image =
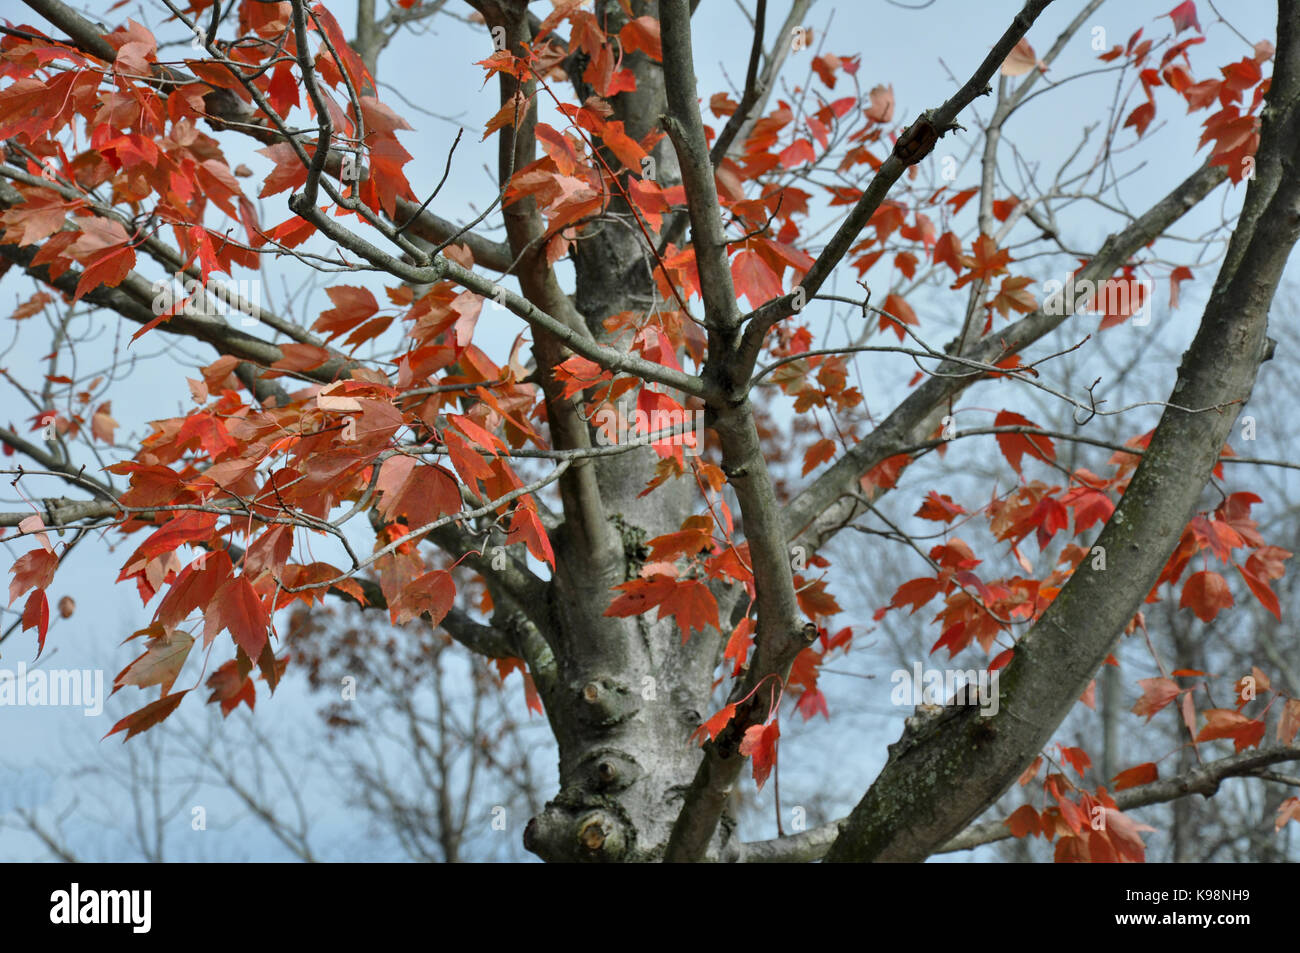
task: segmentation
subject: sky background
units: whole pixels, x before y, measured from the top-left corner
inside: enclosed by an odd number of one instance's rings
[[[458,128],[466,129],[447,182],[433,208],[444,217],[465,221],[494,194],[496,141],[479,142],[483,124],[497,109],[497,89],[474,63],[492,53],[491,40],[483,27],[444,16],[397,38],[380,59],[381,97],[415,128],[400,139],[417,160],[405,168],[414,190],[422,198],[434,188]],[[971,73],[1021,5],[1017,0],[937,0],[919,11],[879,0],[819,1],[807,16],[815,53],[861,54],[860,85],[893,84],[898,121],[942,102]],[[87,786],[78,772],[104,758],[125,762],[118,739],[99,740],[121,714],[147,700],[132,688],[97,718],[58,708],[0,709],[0,817],[20,806],[57,813],[76,795],[101,807],[95,820],[80,809],[67,822],[69,837],[110,859],[123,855],[122,839],[101,818],[121,817],[122,790]],[[886,658],[890,641],[883,632],[860,639],[878,646],[883,656],[863,652],[828,667],[877,678],[822,677],[834,720],[815,731],[783,718],[782,770],[783,808],[804,802],[839,813],[851,807],[879,769],[909,710],[889,704]],[[43,665],[62,668],[103,668],[105,683],[136,654],[117,643],[147,623],[155,606],[142,607],[133,587],[112,584],[138,538],[123,546],[88,539],[64,562],[50,591],[52,602],[66,592],[78,601],[71,619],[53,619]],[[184,378],[214,357],[203,345],[154,334],[128,346],[129,331],[104,314],[79,323],[78,370],[119,357],[120,379],[110,392],[120,437],[145,434],[148,420],[184,414],[192,405]],[[1166,285],[1157,285],[1153,322],[1144,328],[1125,325],[1108,333],[1100,367],[1134,353],[1145,354],[1141,373],[1125,382],[1125,400],[1163,399],[1218,267],[1211,262],[1182,287],[1182,308],[1170,313]],[[1077,146],[1085,125],[1103,120],[1116,87],[1112,73],[1074,78],[1020,111],[1005,128],[1006,143],[1048,176]],[[1168,89],[1160,89],[1158,118],[1144,141],[1117,159],[1127,178],[1120,194],[1128,207],[1140,213],[1204,161],[1196,146],[1205,112],[1191,116]],[[1129,0],[1104,4],[1046,76],[1054,82],[1099,68],[1093,38],[1101,49],[1124,43],[1139,26],[1155,39],[1169,34],[1171,0]],[[700,95],[734,88],[745,72],[750,30],[731,0],[704,0],[693,21]],[[314,714],[321,702],[291,677],[273,699],[260,692],[255,719],[292,754],[304,777],[320,772],[326,746]],[[176,859],[278,858],[286,854],[259,826],[241,819],[227,794],[206,784],[193,797],[232,825],[194,842],[186,815],[177,819]],[[309,793],[316,828],[330,858],[376,859],[391,855],[391,846],[371,836],[340,800],[336,783],[326,776]],[[289,260],[266,268],[263,302],[274,310],[312,316],[328,305],[318,276]],[[0,333],[0,364],[25,381],[39,380],[38,360],[50,347],[39,317]],[[1191,50],[1197,79],[1252,51],[1201,2],[1198,6],[1208,42]],[[1061,222],[1073,246],[1094,249],[1121,222],[1117,215],[1081,202]],[[1177,234],[1191,238],[1210,233],[1239,209],[1243,189],[1221,189],[1175,226]],[[1276,8],[1270,0],[1226,0],[1217,6],[1250,42],[1274,37]],[[864,391],[873,410],[885,413],[905,392],[911,368],[898,365],[868,373]],[[485,309],[474,342],[502,362],[521,327],[512,315]],[[131,17],[173,40],[182,32],[161,20],[159,4],[131,2],[109,14],[106,3],[81,8],[105,23]],[[929,341],[945,342],[953,295],[919,294],[911,301]],[[1028,35],[1041,55],[1081,6],[1082,0],[1056,0]],[[876,605],[830,577],[847,611],[837,623],[866,626]],[[11,386],[0,381],[0,416],[25,431],[33,412]],[[991,458],[992,442],[959,440],[944,465],[953,470]],[[42,856],[34,838],[0,829],[0,860]],[[246,163],[260,180],[270,165],[237,137],[221,138],[229,163]],[[16,306],[35,291],[32,281],[12,272],[0,280],[0,309]],[[33,633],[16,634],[1,646],[0,666],[12,667],[35,654]],[[807,83],[810,53],[792,54],[782,79],[786,89]],[[258,202],[264,227],[289,218],[284,193]],[[0,18],[14,24],[39,22],[16,0],[0,0]],[[928,163],[967,157],[966,146],[945,138]],[[1141,433],[1155,424],[1160,408],[1135,411],[1126,432]],[[1066,407],[1047,404],[1035,420],[1048,427],[1068,422]],[[904,518],[931,484],[921,479],[893,512]],[[329,6],[351,36],[355,4],[337,1]],[[190,698],[180,713],[204,725],[214,714]],[[1261,457],[1268,441],[1284,456],[1287,442],[1261,423]],[[1009,400],[986,385],[970,401],[982,406]],[[852,269],[842,266],[834,293],[853,294]],[[957,186],[978,182],[977,163],[961,164]],[[753,837],[774,836],[771,822],[758,819],[744,832]],[[177,687],[205,677],[192,658]],[[826,312],[809,317],[815,331],[838,327]],[[771,39],[787,5],[776,1],[768,20]],[[885,287],[892,279],[885,265],[871,276],[873,287]],[[1281,354],[1260,380],[1264,389],[1287,356]],[[1132,129],[1118,132],[1116,144],[1132,145]],[[13,493],[4,485],[5,510],[15,510]],[[987,117],[991,104],[981,99],[973,113]],[[523,705],[517,675],[509,683]],[[1043,354],[1062,336],[1038,345]],[[1085,361],[1077,377],[1090,379]]]

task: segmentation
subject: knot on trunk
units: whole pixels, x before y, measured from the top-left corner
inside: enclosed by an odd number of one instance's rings
[[[565,805],[563,795],[556,801],[550,802],[542,812],[530,820],[524,832],[524,847],[548,862],[617,862],[626,859],[635,837],[635,833],[615,806],[582,807]]]
[[[608,677],[600,677],[586,682],[579,691],[579,717],[588,724],[601,727],[611,727],[631,717],[640,709],[640,698],[624,683]]]

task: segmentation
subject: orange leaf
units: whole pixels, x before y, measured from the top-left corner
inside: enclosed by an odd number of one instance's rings
[[[1265,608],[1281,622],[1280,604],[1277,596],[1265,580],[1259,578],[1241,566],[1234,564],[1251,591]]]
[[[670,576],[656,572],[648,578],[633,579],[613,587],[623,594],[614,599],[602,615],[620,617],[638,615],[658,605],[671,594],[678,582]]]
[[[768,777],[776,758],[776,746],[780,736],[779,723],[775,720],[767,725],[754,725],[747,729],[739,747],[739,754],[753,758],[753,775],[760,792]]]
[[[783,292],[779,277],[757,252],[746,249],[739,252],[732,261],[731,268],[736,295],[748,298],[751,307],[756,308],[773,298],[779,297]]]
[[[25,605],[21,620],[23,632],[35,627],[38,631],[38,656],[42,653],[49,622],[49,609],[48,602],[44,589],[38,588],[31,593]]]
[[[25,554],[17,559],[11,569],[14,577],[10,585],[10,605],[21,595],[33,588],[40,589],[46,588],[52,580],[59,561],[53,553],[43,549],[37,549]]]
[[[987,281],[1006,272],[1006,265],[1012,261],[1009,250],[1003,249],[999,250],[995,240],[989,235],[981,234],[972,243],[972,256],[963,256],[962,262],[971,270],[964,274],[950,287],[956,290],[976,280]]]
[[[610,121],[605,123],[600,133],[601,138],[604,144],[626,168],[638,173],[641,168],[641,163],[647,154],[637,141],[626,134],[622,121]]]
[[[104,402],[94,413],[91,424],[92,434],[95,438],[109,444],[113,444],[115,431],[118,425],[117,421],[110,414],[111,402]]]
[[[1143,695],[1131,710],[1135,715],[1146,716],[1148,722],[1157,713],[1177,697],[1181,690],[1177,684],[1168,678],[1150,678],[1141,680],[1137,683],[1142,687]]]
[[[127,732],[124,741],[162,722],[175,710],[190,689],[186,689],[162,697],[118,721],[104,737],[105,738],[126,728]]]
[[[565,383],[563,397],[568,398],[581,391],[602,382],[612,379],[610,372],[591,361],[578,355],[573,355],[554,368],[556,376]]]
[[[703,633],[708,625],[720,631],[720,624],[716,599],[704,584],[696,579],[686,579],[676,582],[673,588],[660,603],[659,618],[663,619],[669,616],[676,616],[678,626],[682,634],[683,645],[687,642],[691,631],[697,630]]]
[[[1033,283],[1032,278],[1021,276],[1005,276],[1002,281],[999,292],[992,301],[992,305],[1002,317],[1009,317],[1012,311],[1025,314],[1034,312],[1038,306],[1035,296],[1029,289]]]
[[[879,320],[879,329],[883,331],[888,328],[894,330],[900,341],[904,340],[905,332],[902,325],[919,325],[919,320],[911,306],[907,304],[901,296],[891,293],[886,297],[882,310],[886,314],[881,314]]]
[[[659,22],[650,16],[641,16],[628,21],[619,32],[618,37],[626,53],[641,51],[655,61],[662,61],[662,53]]]
[[[935,245],[933,252],[933,260],[935,264],[947,264],[952,270],[954,274],[960,274],[962,267],[962,255],[960,241],[954,233],[947,231],[940,236]]]
[[[325,290],[334,307],[321,313],[313,326],[315,330],[327,333],[327,340],[352,330],[377,313],[379,309],[379,305],[373,293],[365,288],[353,286],[336,286]]]
[[[1061,756],[1061,760],[1075,769],[1081,778],[1091,763],[1090,757],[1081,748],[1075,747],[1062,747],[1060,750]]]
[[[1108,806],[1101,808],[1104,812],[1106,836],[1120,858],[1137,863],[1145,862],[1145,846],[1138,832],[1155,830],[1151,826],[1139,823],[1117,809]]]
[[[745,617],[737,625],[729,637],[724,653],[724,659],[734,659],[734,666],[733,675],[738,675],[747,660],[749,651],[753,643],[753,636],[756,629],[756,621],[750,617]]]
[[[996,437],[1000,449],[1010,465],[1018,474],[1022,473],[1021,462],[1025,454],[1048,463],[1055,459],[1055,449],[1052,439],[1042,435],[1011,433],[1003,433]],[[995,427],[1022,427],[1040,429],[1037,425],[1020,415],[1004,409],[995,418]]]
[[[1021,838],[1031,835],[1039,836],[1044,832],[1039,814],[1031,805],[1025,804],[1020,807],[1003,821],[1014,837]]]
[[[712,520],[706,516],[692,516],[685,521],[681,530],[659,536],[649,540],[647,544],[652,548],[648,560],[653,562],[674,560],[682,556],[694,556],[712,548]]]
[[[1034,779],[1042,763],[1043,759],[1041,755],[1038,755],[1025,770],[1018,779],[1018,785],[1024,786]]]
[[[1231,607],[1235,604],[1227,583],[1223,576],[1216,572],[1206,570],[1195,573],[1184,584],[1179,608],[1192,608],[1197,617],[1207,623],[1213,621],[1221,610]]]
[[[796,597],[801,610],[812,619],[816,619],[834,615],[842,611],[833,595],[826,591],[826,582],[823,578],[805,586],[797,576],[796,583],[797,588]]]
[[[84,270],[75,290],[74,301],[78,300],[87,293],[101,287],[117,287],[125,278],[135,264],[136,256],[134,248],[128,243],[111,248],[98,257]]]
[[[447,420],[474,443],[496,456],[497,450],[506,450],[506,444],[498,437],[485,429],[466,416],[457,414],[447,414]]]
[[[890,607],[899,608],[911,604],[913,614],[930,601],[945,588],[944,584],[938,579],[931,577],[921,577],[902,583],[891,598]]]
[[[703,735],[707,734],[708,740],[714,740],[735,714],[736,705],[729,703],[713,715],[692,733],[692,740],[698,739],[703,744]]]
[[[1227,709],[1208,709],[1203,712],[1208,723],[1196,736],[1196,743],[1221,739],[1232,739],[1237,752],[1258,744],[1262,738],[1266,727],[1263,721],[1249,718],[1236,711]]]
[[[835,441],[829,438],[823,438],[814,443],[805,451],[802,471],[802,475],[806,475],[823,463],[831,459],[834,455],[836,447]]]
[[[452,608],[457,590],[449,572],[442,570],[433,570],[417,577],[404,587],[401,594],[400,606],[390,606],[393,624],[400,625],[427,612],[433,625],[437,626]]]
[[[1300,823],[1300,797],[1293,796],[1286,799],[1279,805],[1275,822],[1275,831],[1280,831],[1289,819]]]
[[[529,552],[537,559],[549,563],[553,569],[555,565],[554,554],[547,533],[536,511],[530,506],[521,506],[515,508],[507,538],[507,544],[523,541]]]
[[[779,153],[778,160],[785,169],[792,169],[804,164],[814,162],[816,158],[815,152],[810,141],[805,138],[799,138]]]
[[[1127,769],[1117,774],[1113,780],[1116,791],[1120,791],[1133,787],[1149,783],[1158,779],[1158,770],[1156,765],[1150,761]]]

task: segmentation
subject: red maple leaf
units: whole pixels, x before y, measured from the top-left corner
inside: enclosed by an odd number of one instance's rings
[[[21,595],[33,588],[46,589],[52,580],[59,561],[56,555],[44,549],[38,549],[27,553],[17,559],[11,569],[14,577],[10,585],[10,605]]]
[[[531,506],[520,505],[516,507],[507,536],[507,544],[523,541],[528,550],[535,558],[548,563],[554,568],[554,553],[547,533],[535,509]]]
[[[729,703],[700,725],[692,735],[692,740],[698,740],[702,745],[706,734],[708,740],[714,740],[734,716],[736,711],[736,705]]]
[[[996,435],[997,442],[1005,458],[1017,474],[1022,474],[1021,461],[1026,454],[1048,463],[1055,459],[1054,443],[1048,436],[1032,434],[1006,433]],[[1037,424],[1018,414],[1004,409],[996,415],[994,427],[1022,427],[1040,429]]]
[[[951,497],[946,494],[940,494],[932,490],[927,495],[925,501],[915,515],[923,519],[947,523],[951,523],[957,516],[967,513],[961,505],[954,502]]]
[[[38,588],[31,593],[25,605],[21,620],[22,632],[35,627],[38,631],[38,657],[42,653],[49,624],[49,609],[48,602],[44,589]]]
[[[612,587],[622,593],[612,601],[603,614],[617,617],[639,615],[658,605],[671,594],[677,583],[673,577],[662,573],[654,573],[648,578],[634,579]]]
[[[920,322],[911,306],[898,294],[891,293],[886,298],[879,317],[879,328],[882,332],[887,329],[893,329],[900,341],[904,340],[906,333],[902,325],[918,326]]]
[[[74,301],[101,287],[118,287],[136,263],[136,254],[134,248],[128,243],[113,247],[103,253],[87,266],[81,275],[74,293]]]
[[[1122,771],[1112,779],[1116,792],[1152,782],[1158,779],[1158,770],[1156,765],[1150,761]]]
[[[1003,822],[1015,837],[1022,838],[1030,835],[1039,836],[1043,830],[1042,822],[1038,813],[1031,805],[1025,804],[1020,807],[1009,816]]]
[[[127,733],[124,741],[156,725],[166,719],[176,708],[190,689],[168,694],[119,720],[104,737],[109,736],[125,729]]]
[[[779,723],[776,719],[765,725],[754,725],[747,729],[739,747],[739,754],[752,757],[754,778],[760,791],[768,778],[776,759],[776,748],[780,736]]]
[[[1229,709],[1208,709],[1203,712],[1208,723],[1198,734],[1195,739],[1197,743],[1220,739],[1232,739],[1237,752],[1259,744],[1266,730],[1266,724],[1261,720],[1253,719]]]
[[[1173,681],[1167,678],[1150,678],[1141,680],[1137,683],[1142,687],[1143,695],[1131,710],[1135,714],[1140,716],[1145,715],[1148,721],[1158,712],[1169,704],[1181,691],[1180,687]]]
[[[962,256],[962,263],[971,270],[961,275],[951,287],[955,291],[975,280],[987,281],[1007,271],[1006,267],[1012,260],[1009,251],[1005,249],[999,250],[994,239],[988,235],[982,234],[972,242],[972,256]]]
[[[756,308],[768,301],[781,295],[783,291],[779,277],[757,252],[745,249],[736,255],[731,264],[731,271],[737,296],[747,297],[751,307]]]
[[[1222,609],[1229,608],[1236,604],[1226,581],[1219,573],[1207,570],[1198,572],[1189,577],[1183,587],[1179,608],[1192,608],[1193,612],[1204,622],[1211,622]]]
[[[705,584],[696,579],[684,579],[675,582],[673,588],[660,602],[659,619],[675,616],[682,635],[683,645],[687,642],[691,631],[705,632],[707,627],[720,629],[717,601]]]
[[[1198,20],[1194,0],[1186,0],[1164,15],[1170,17],[1175,27],[1175,34],[1181,33],[1184,29],[1194,28],[1199,32],[1203,32]]]
[[[209,643],[223,629],[229,630],[233,640],[251,660],[259,658],[268,641],[270,617],[260,598],[245,576],[233,576],[225,582],[214,598],[213,603],[205,608],[205,643]]]
[[[822,438],[810,446],[805,452],[801,475],[806,475],[834,456],[836,448],[836,442],[829,438]]]

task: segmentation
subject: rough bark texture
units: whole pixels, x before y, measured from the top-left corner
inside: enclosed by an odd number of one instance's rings
[[[545,704],[560,750],[560,791],[526,828],[525,845],[545,859],[615,861],[655,859],[680,806],[679,790],[690,778],[700,755],[688,738],[708,712],[709,688],[719,653],[717,641],[697,638],[683,646],[673,622],[652,623],[644,617],[610,618],[603,615],[612,586],[638,575],[646,539],[677,529],[692,510],[691,487],[680,480],[663,487],[652,498],[639,496],[656,457],[650,448],[582,462],[562,482],[565,521],[553,537],[558,569],[548,591],[546,635],[557,661],[555,687]],[[609,340],[603,320],[622,311],[646,309],[654,300],[654,283],[636,227],[607,220],[599,226],[599,238],[579,241],[574,256],[577,293],[570,302],[541,256],[543,225],[529,200],[506,207],[511,254],[524,256],[518,270],[525,297],[552,314],[569,313],[596,340]],[[665,106],[661,67],[638,52],[627,59],[638,78],[638,90],[613,98],[615,116],[637,140],[652,129]],[[591,434],[554,382],[548,392],[548,414],[556,447],[590,447]],[[524,4],[480,4],[488,24],[504,26],[511,46],[532,37]],[[533,160],[535,105],[514,140],[513,169]],[[654,151],[661,184],[676,182],[676,161],[666,139]],[[569,353],[552,339],[537,339],[538,364],[549,368]],[[596,13],[613,33],[626,18],[619,2],[598,3]],[[514,78],[502,77],[502,102],[514,94]],[[512,140],[503,136],[502,173],[513,159],[505,153]],[[654,3],[638,5],[637,14],[659,15]],[[628,215],[626,203],[616,198],[610,213]]]

